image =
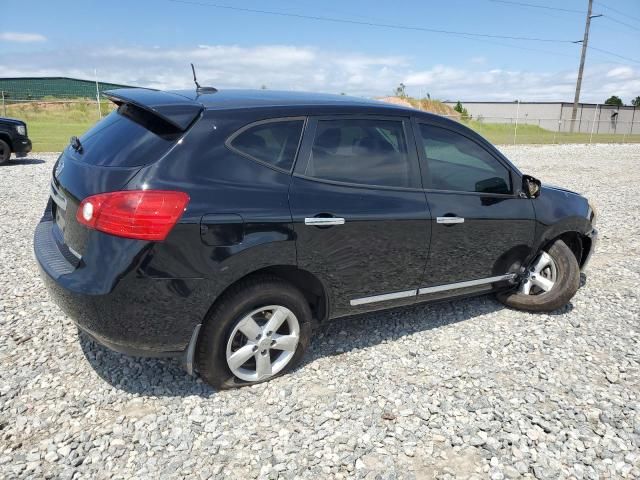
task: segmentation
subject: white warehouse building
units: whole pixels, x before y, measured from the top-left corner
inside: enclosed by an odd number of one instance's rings
[[[549,131],[567,132],[571,131],[571,116],[573,103],[559,102],[487,102],[471,101],[461,103],[467,110],[472,119],[489,123],[513,123],[537,125]],[[640,134],[640,107],[628,106],[620,107],[609,105],[586,103],[580,103],[578,107],[575,124],[573,131],[584,133],[607,134]],[[444,104],[454,107],[457,102],[445,100]]]

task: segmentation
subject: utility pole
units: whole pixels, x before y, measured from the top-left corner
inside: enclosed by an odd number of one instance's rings
[[[97,106],[99,117],[99,119],[102,119],[101,109],[100,100],[100,94],[98,81],[97,74],[97,69],[94,68],[94,74],[96,90],[96,96]]]
[[[574,42],[575,43],[582,43],[582,48],[581,57],[577,80],[571,119],[570,131],[573,132],[577,115],[577,110],[579,102],[586,54],[588,46],[588,41],[591,19],[602,16],[603,15],[592,15],[592,10],[593,0],[588,0],[588,7],[583,40]]]

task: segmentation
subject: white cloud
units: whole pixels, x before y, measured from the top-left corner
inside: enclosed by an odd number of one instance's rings
[[[623,66],[614,68],[608,72],[607,72],[606,76],[609,78],[619,79],[624,80],[628,79],[633,78],[634,72],[632,68],[627,66]]]
[[[575,70],[545,71],[508,70],[479,62],[439,65],[424,69],[416,69],[415,60],[402,56],[382,56],[346,51],[333,51],[307,46],[275,45],[242,46],[238,45],[200,45],[191,47],[174,47],[170,48],[135,46],[65,48],[9,53],[6,48],[0,52],[0,72],[5,76],[66,76],[92,79],[96,67],[100,80],[163,89],[192,88],[192,81],[189,63],[194,62],[200,83],[221,88],[259,88],[262,84],[271,89],[285,89],[319,91],[369,96],[382,96],[390,94],[400,82],[406,83],[408,94],[418,95],[430,93],[433,98],[459,100],[529,100],[570,101],[573,97],[576,74]],[[581,100],[599,102],[612,95],[619,95],[626,101],[640,94],[640,70],[633,67],[589,64],[585,73]]]
[[[190,88],[192,84],[189,62],[195,63],[200,83],[225,88],[259,88],[262,84],[272,89],[284,89],[341,92],[363,95],[388,94],[402,79],[408,61],[403,57],[367,55],[359,53],[328,51],[312,47],[285,45],[262,45],[251,47],[232,45],[200,45],[187,48],[130,47],[80,48],[32,52],[0,53],[0,70],[6,76],[71,76],[93,79],[95,67],[101,80],[162,89],[175,88]]]
[[[436,65],[430,69],[406,74],[404,81],[405,85],[427,91],[441,99],[458,100],[481,100],[512,101],[516,99],[532,101],[570,101],[573,97],[576,79],[576,71],[539,72],[493,69],[480,71],[448,66]],[[611,95],[618,95],[627,101],[637,95],[640,90],[640,71],[626,66],[613,68],[605,65],[593,65],[587,69],[583,80],[581,100],[587,102],[601,102]]]
[[[23,43],[43,42],[46,41],[46,36],[36,33],[7,32],[0,32],[0,41]]]

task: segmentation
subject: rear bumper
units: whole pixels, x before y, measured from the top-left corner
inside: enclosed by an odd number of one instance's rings
[[[187,351],[194,329],[202,321],[201,308],[196,308],[200,300],[193,293],[198,291],[198,280],[156,279],[140,275],[134,265],[129,265],[123,270],[119,268],[113,269],[117,258],[105,258],[99,268],[92,267],[81,261],[75,266],[61,253],[53,234],[53,221],[44,219],[36,229],[34,237],[34,250],[43,280],[52,299],[74,322],[79,328],[99,343],[115,351],[130,355],[150,357],[172,357],[181,356]],[[121,241],[114,237],[105,241]]]
[[[97,333],[89,330],[82,324],[74,320],[75,324],[78,328],[81,331],[97,343],[113,351],[130,356],[153,358],[185,357],[185,351],[160,351],[147,349],[143,347],[132,346],[128,344],[118,343],[113,341],[107,337],[101,336]]]
[[[19,137],[13,141],[13,150],[17,157],[23,157],[30,153],[32,149],[32,144],[31,140],[25,137]]]

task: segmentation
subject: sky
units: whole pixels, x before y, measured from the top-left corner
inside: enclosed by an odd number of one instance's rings
[[[0,77],[29,76],[67,76],[99,80],[162,89],[191,88],[190,61],[196,65],[199,83],[220,88],[259,88],[318,91],[372,97],[390,95],[401,82],[409,95],[443,100],[572,101],[582,45],[572,42],[582,40],[588,0],[403,0],[382,2],[359,0],[154,0],[69,1],[65,0],[0,0]],[[592,19],[581,101],[600,102],[616,94],[627,104],[640,93],[640,0],[594,0],[593,14],[605,15]],[[544,41],[523,40],[497,37],[537,38]]]

